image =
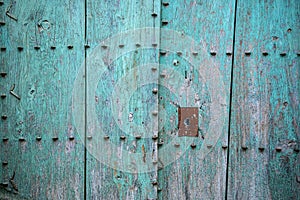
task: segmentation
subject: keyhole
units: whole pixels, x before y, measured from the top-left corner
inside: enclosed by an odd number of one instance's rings
[[[184,125],[187,126],[191,125],[190,124],[190,119],[188,118],[187,117],[184,121]]]

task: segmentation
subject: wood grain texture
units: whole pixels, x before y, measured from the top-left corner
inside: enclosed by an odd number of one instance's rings
[[[4,31],[3,25],[1,25],[0,30],[1,38],[0,43],[2,47],[6,44],[3,43],[5,43],[3,39],[5,36],[6,31]],[[0,54],[1,62],[1,67],[0,69],[3,73],[4,71],[4,65],[5,57],[2,52],[2,54]],[[4,6],[1,6],[0,9],[1,16],[0,18],[0,22],[1,20],[3,24],[4,22],[4,16],[5,10]],[[5,80],[2,79],[4,78],[1,78],[0,83],[0,87],[1,93],[5,95],[6,96],[3,91],[4,91],[4,86]],[[4,160],[4,154],[3,147],[4,146],[0,145],[0,157],[1,161]],[[0,181],[3,182],[3,175],[4,171],[3,167],[0,167]],[[3,105],[1,102],[1,112],[3,108]],[[5,98],[4,95],[3,98]],[[3,100],[2,98],[1,100]],[[0,139],[2,140],[2,138]],[[2,143],[2,141],[0,142]],[[2,133],[2,130],[1,131]]]
[[[151,91],[156,87],[157,89],[157,84],[143,84],[141,76],[158,76],[158,72],[154,73],[150,66],[142,71],[141,65],[149,63],[154,63],[158,64],[158,52],[159,38],[152,42],[157,44],[157,48],[147,49],[143,49],[143,41],[133,40],[121,35],[119,42],[106,44],[108,48],[103,48],[99,53],[107,52],[106,62],[105,71],[100,77],[93,77],[93,72],[91,69],[91,65],[87,64],[87,77],[88,83],[94,83],[96,80],[97,87],[95,91],[91,91],[91,87],[87,86],[87,100],[94,103],[96,109],[91,111],[97,113],[97,121],[103,132],[102,133],[110,137],[105,142],[103,137],[99,138],[105,145],[98,148],[106,148],[106,154],[111,155],[110,163],[115,159],[113,166],[109,166],[105,163],[101,162],[101,155],[96,156],[88,151],[86,172],[87,180],[87,199],[157,199],[156,186],[151,183],[157,179],[157,167],[155,163],[151,166],[150,172],[143,173],[123,171],[118,167],[125,163],[125,165],[131,160],[126,160],[124,155],[147,154],[152,153],[152,157],[143,157],[136,163],[132,163],[135,167],[147,160],[151,160],[155,161],[157,154],[157,145],[155,140],[152,140],[152,132],[135,132],[123,130],[122,127],[131,124],[143,126],[149,125],[150,121],[158,121],[151,114],[153,110],[157,110],[157,95]],[[108,39],[113,36],[129,30],[134,30],[145,27],[155,27],[159,26],[159,22],[160,4],[155,1],[150,0],[134,1],[119,0],[107,1],[96,1],[88,0],[87,9],[87,42],[92,47],[87,51],[88,56],[97,50],[97,46],[103,44],[103,40]],[[87,146],[90,148],[96,147],[98,142],[95,139],[99,133],[87,130],[87,136],[93,136],[93,138],[87,141]],[[120,112],[129,109],[125,119],[114,115],[113,108]],[[131,51],[121,55],[121,52],[127,50],[129,45],[134,45],[141,44],[135,51]],[[119,54],[114,57],[112,61],[108,60],[110,53],[115,50]],[[114,93],[116,87],[123,87],[122,93]],[[92,120],[90,114],[88,113],[87,123],[89,124]],[[117,147],[117,152],[113,152],[112,146]],[[152,13],[157,13],[157,18],[152,17]],[[136,139],[135,135],[141,135],[141,139]],[[123,104],[124,102],[126,106],[119,106]],[[87,59],[94,59],[91,56]],[[151,41],[151,38],[146,39]],[[113,99],[117,100],[115,103]]]
[[[299,144],[300,122],[300,106],[299,102],[300,86],[299,44],[300,22],[299,14],[300,8],[300,2],[296,0],[275,0],[273,1],[238,1],[235,45],[235,56],[233,82],[232,115],[231,122],[229,175],[228,192],[228,199],[300,199],[300,185],[297,181],[299,174],[300,158],[297,149]]]
[[[200,199],[300,199],[300,123],[300,66],[299,62],[300,48],[300,2],[296,0],[262,0],[258,1],[236,0],[215,1],[189,0],[164,1],[156,0],[129,1],[125,0],[65,0],[59,1],[31,0],[0,0],[0,106],[0,199]],[[194,145],[185,148],[182,144],[191,138],[178,137],[178,107],[199,107],[199,124],[198,137],[192,141]],[[103,74],[98,77],[91,64],[89,55],[96,55],[98,49],[104,56]],[[144,27],[163,28],[153,37],[146,38],[138,30]],[[226,101],[218,101],[225,113],[214,113],[213,95]],[[220,124],[220,137],[212,139],[212,124]],[[77,79],[82,80],[80,87],[75,89],[81,97],[74,96],[74,83]],[[148,162],[152,163],[147,171],[140,173],[138,168]],[[112,38],[119,33],[118,42],[101,43],[106,39]],[[106,139],[100,135],[93,126],[101,127]],[[98,149],[103,155],[90,153],[89,148]],[[110,164],[100,161],[102,157],[111,157]],[[74,97],[84,101],[78,106],[74,104]],[[138,125],[142,131],[123,128]],[[234,34],[234,22],[236,5],[237,9],[235,39]],[[222,84],[216,88],[212,81],[219,79]],[[131,171],[122,170],[129,163],[133,166]],[[193,42],[182,42],[186,36],[192,38]],[[131,31],[139,36],[126,35],[125,31]],[[94,124],[92,112],[96,112],[97,120]],[[74,124],[75,113],[80,123]],[[229,166],[227,166],[227,150],[229,150]],[[90,102],[95,106],[94,110],[89,109]],[[75,108],[81,108],[81,112],[74,113]],[[152,137],[158,130],[159,138]],[[232,105],[229,98],[232,89]],[[128,48],[134,44],[137,49]],[[229,121],[229,107],[232,115]],[[232,73],[233,84],[230,89]],[[231,134],[228,142],[228,130]]]
[[[6,98],[1,100],[1,114],[7,115],[7,120],[1,120],[0,144],[1,154],[1,162],[7,162],[7,166],[1,164],[2,173],[0,182],[7,184],[0,187],[0,199],[83,199],[84,191],[84,147],[78,136],[72,120],[71,107],[72,86],[78,70],[84,58],[84,1],[54,1],[24,0],[12,1],[6,0],[1,7],[1,17],[7,23],[1,27],[1,46],[6,47],[6,51],[1,51],[1,71],[7,72],[7,76],[1,79],[1,93],[6,94]],[[12,85],[14,85],[14,92],[20,97],[20,101],[9,92]],[[14,174],[13,184],[10,180]],[[9,14],[4,13],[9,8]],[[57,49],[50,49],[54,45]],[[18,19],[13,20],[12,15]],[[8,137],[8,141],[2,140]]]
[[[159,106],[164,110],[166,117],[165,124],[160,125],[164,127],[160,133],[159,138],[165,142],[160,147],[160,149],[169,144],[177,137],[178,111],[178,106],[183,107],[198,107],[199,111],[199,136],[192,141],[197,147],[184,149],[181,147],[169,147],[179,154],[178,158],[174,158],[175,163],[161,164],[159,171],[159,186],[161,190],[159,193],[159,199],[224,199],[225,195],[227,152],[227,139],[229,112],[229,98],[227,98],[224,105],[226,112],[222,117],[224,125],[221,120],[219,122],[222,127],[220,134],[220,138],[216,138],[215,143],[205,142],[211,139],[210,131],[212,122],[218,116],[212,116],[212,94],[217,89],[208,83],[212,83],[206,79],[219,79],[223,82],[224,94],[229,97],[230,91],[230,81],[232,60],[231,55],[225,55],[232,52],[233,32],[233,25],[235,5],[235,1],[179,1],[162,2],[162,29],[173,29],[181,34],[181,38],[174,38],[175,41],[187,36],[193,38],[195,44],[185,43],[183,42],[181,47],[173,51],[167,51],[166,55],[160,57],[160,72],[166,75],[160,79],[161,85],[159,91]],[[212,77],[203,77],[204,74],[198,73],[205,67],[212,72],[217,69],[221,72],[222,77],[213,77],[218,75],[212,73]],[[169,41],[161,40],[161,49],[168,48],[170,45]],[[168,81],[170,86],[178,85],[174,91],[170,90],[163,85]],[[201,65],[192,65],[194,58],[199,58]],[[166,156],[162,150],[159,150],[159,158]],[[175,77],[170,71],[170,69],[175,70],[179,75]],[[202,151],[210,152],[204,157],[200,157]],[[198,52],[193,48],[198,45],[202,47]],[[164,118],[161,109],[160,111],[160,119]],[[189,91],[192,87],[195,88],[194,93]],[[185,141],[184,136],[180,140]]]

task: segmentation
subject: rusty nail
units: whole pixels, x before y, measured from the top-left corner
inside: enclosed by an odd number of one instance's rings
[[[158,69],[155,67],[150,68],[153,70],[151,71],[156,71]]]
[[[135,138],[137,139],[141,139],[141,135],[136,135]]]
[[[245,51],[245,55],[248,56],[252,55],[251,54],[251,52],[249,51]]]
[[[125,140],[126,138],[126,136],[122,135],[120,137],[121,140]]]
[[[210,53],[212,56],[216,56],[217,53],[215,51],[211,51]]]
[[[57,48],[54,46],[49,47],[53,50]]]
[[[157,17],[157,14],[155,13],[150,14],[153,16],[151,17]]]
[[[90,48],[90,45],[89,44],[85,44],[84,47],[86,48]]]
[[[162,25],[167,25],[168,23],[168,21],[166,20],[162,20]]]
[[[3,186],[4,187],[8,187],[8,182],[4,182],[0,184]]]
[[[4,77],[8,74],[6,72],[0,72],[1,77]]]
[[[122,44],[121,44],[120,43],[119,48],[122,48],[126,45]]]
[[[178,56],[181,56],[182,54],[182,52],[180,51],[178,51],[176,52]]]
[[[20,52],[21,50],[22,52],[23,48],[22,46],[18,46],[17,48]]]
[[[286,52],[282,52],[281,54],[280,52],[280,56],[284,57],[285,55],[286,57]]]
[[[156,179],[155,178],[152,182],[153,185],[157,185],[158,183]]]
[[[167,75],[165,73],[161,73],[160,75],[161,77],[165,77]]]
[[[281,147],[277,147],[274,149],[278,152],[281,152],[282,148]]]
[[[192,147],[190,148],[194,148],[192,149],[196,148],[196,144],[194,143],[193,142],[190,146]]]
[[[169,6],[169,2],[163,2],[163,4],[162,2],[163,6]]]
[[[18,21],[17,17],[9,13],[9,11],[7,11],[6,14],[8,17],[16,21]]]
[[[24,137],[20,137],[19,140],[20,142],[24,142],[25,140],[25,138]]]
[[[20,96],[18,96],[15,92],[11,90],[10,93],[12,95],[19,100],[21,100]]]
[[[192,54],[195,56],[199,55],[198,54],[198,52],[193,52]]]
[[[3,161],[2,163],[4,166],[9,164],[8,163],[7,161]]]
[[[232,52],[226,52],[227,57],[228,56],[231,56],[232,54]]]
[[[2,142],[6,142],[10,139],[6,138],[1,139],[4,141]]]
[[[157,88],[153,88],[152,92],[154,93],[152,94],[157,94],[158,90]]]
[[[68,45],[68,47],[67,45],[68,49],[73,49],[73,45]]]
[[[244,150],[247,150],[248,148],[248,147],[244,145],[243,144],[241,148]]]
[[[266,148],[262,147],[257,148],[260,150],[258,151],[264,151],[264,149]]]
[[[40,48],[40,46],[34,46],[34,49],[39,50]]]
[[[69,139],[70,140],[74,140],[74,136],[70,136]]]
[[[53,141],[57,141],[58,139],[58,137],[56,136],[52,138]]]
[[[153,135],[152,138],[154,140],[158,139],[158,136],[157,135]]]
[[[6,51],[6,47],[1,47],[1,51]]]
[[[108,140],[110,137],[107,135],[105,135],[104,138],[106,140]]]
[[[1,94],[1,98],[3,99],[6,98],[6,94]]]
[[[164,55],[162,56],[166,55],[167,52],[165,51],[160,51],[160,55]]]
[[[7,115],[2,115],[1,119],[2,118],[4,120],[8,119],[7,118]]]
[[[265,51],[263,52],[262,53],[263,56],[268,56],[268,52]]]
[[[152,115],[157,116],[158,115],[158,111],[154,111],[153,110]]]
[[[37,137],[36,138],[37,141],[41,141],[42,138],[39,136]]]
[[[92,136],[90,135],[86,137],[88,138],[86,139],[91,140],[92,138]]]
[[[100,46],[104,49],[107,49],[108,46],[106,45],[102,45]]]
[[[227,149],[229,147],[226,145],[222,145],[223,150],[224,149]]]

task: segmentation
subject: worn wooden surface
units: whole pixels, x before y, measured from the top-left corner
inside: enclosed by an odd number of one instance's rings
[[[87,165],[86,169],[87,183],[87,199],[157,199],[156,185],[152,183],[157,179],[157,164],[151,162],[157,160],[157,142],[152,139],[153,131],[147,131],[130,129],[124,130],[125,126],[138,126],[145,127],[156,121],[158,117],[150,114],[157,109],[157,95],[151,91],[158,86],[154,81],[151,85],[143,83],[143,77],[152,77],[158,82],[158,68],[154,72],[151,66],[144,68],[140,67],[149,63],[158,63],[158,53],[159,37],[143,39],[143,35],[137,36],[138,40],[129,39],[133,35],[125,36],[119,36],[117,41],[113,42],[109,39],[117,34],[123,33],[129,30],[135,32],[138,28],[149,27],[159,27],[160,2],[151,0],[135,1],[95,1],[89,0],[87,6],[87,41],[91,47],[88,51],[87,70],[87,102],[95,105],[95,110],[88,110],[87,124],[93,124],[90,112],[96,112],[98,122],[102,129],[102,133],[87,130],[87,135],[94,137],[87,141],[87,148],[100,148],[96,155],[87,150]],[[103,74],[98,77],[92,76],[95,72],[91,67],[96,54],[106,54],[103,58],[105,65],[100,67],[104,69]],[[149,172],[139,173],[139,166],[150,161]],[[145,41],[158,45],[154,48],[145,49]],[[129,154],[136,158],[141,158],[136,161],[124,159]],[[112,156],[106,163],[101,160],[105,154]],[[130,162],[133,168],[127,171],[123,168]],[[95,92],[88,83],[97,83]],[[97,52],[97,45],[107,45],[107,48],[99,47],[101,51]],[[98,137],[99,133],[110,137],[106,141],[103,137]],[[157,13],[158,17],[153,17],[151,13]],[[141,135],[141,139],[135,139],[136,135]],[[133,52],[129,46],[135,47]],[[101,142],[105,143],[100,147]],[[127,137],[122,140],[122,136]],[[99,151],[104,153],[99,155]],[[105,44],[104,40],[109,41]]]
[[[171,1],[167,5],[163,0],[161,21],[167,21],[168,24],[163,23],[161,35],[164,29],[172,29],[181,34],[180,38],[174,38],[175,41],[185,36],[193,37],[194,43],[183,42],[177,49],[173,49],[160,58],[160,73],[166,73],[166,77],[160,77],[159,104],[166,114],[166,124],[159,124],[164,127],[160,133],[160,139],[163,139],[164,144],[159,147],[159,158],[172,155],[164,155],[165,151],[160,150],[166,145],[170,144],[177,136],[178,131],[177,127],[178,107],[197,107],[199,110],[199,136],[191,141],[197,146],[193,148],[188,145],[186,149],[181,147],[169,147],[176,151],[181,155],[174,163],[168,163],[159,169],[159,186],[161,190],[159,193],[159,199],[225,199],[227,151],[227,134],[228,130],[230,82],[232,57],[225,54],[232,52],[233,28],[235,5],[235,1]],[[222,115],[222,120],[218,120],[218,124],[221,128],[220,135],[216,138],[212,138],[214,127],[213,122],[218,116],[212,112],[213,108],[218,106],[212,101],[214,90],[213,83],[207,79],[214,79],[220,80],[225,85],[217,85],[218,89],[222,87],[224,96],[228,96],[223,103],[222,107],[226,110]],[[161,40],[161,49],[170,49],[170,41]],[[177,85],[176,92],[170,90],[163,85]],[[180,74],[174,78],[170,68]],[[221,72],[221,76],[217,73],[213,73],[217,69]],[[200,61],[199,65],[194,64],[197,59]],[[211,77],[204,76],[211,71]],[[178,142],[186,140],[183,136]],[[162,113],[160,110],[160,117],[163,118]],[[166,37],[162,34],[160,38]],[[200,45],[200,49],[195,48]],[[182,55],[177,55],[180,51]]]
[[[168,2],[155,0],[128,1],[124,0],[87,1],[65,0],[61,1],[19,0],[0,0],[0,73],[0,94],[5,94],[6,98],[1,98],[0,155],[0,199],[229,199],[300,199],[299,126],[300,117],[299,94],[300,89],[299,80],[300,23],[299,19],[300,3],[296,0],[268,0],[255,2],[246,0],[208,1],[177,0]],[[198,138],[178,137],[178,107],[199,107]],[[154,27],[154,34],[147,38],[139,28]],[[104,64],[95,68],[94,64],[98,64],[98,55],[104,55]],[[236,16],[236,25],[234,34],[234,20]],[[9,91],[14,84],[13,94]],[[230,106],[230,94],[233,100]],[[159,138],[151,138],[158,134]],[[231,89],[231,75],[233,80]]]
[[[1,153],[1,176],[0,199],[83,199],[84,193],[84,147],[79,138],[71,118],[71,103],[72,87],[77,71],[84,59],[84,1],[56,1],[24,0],[12,1],[6,0],[1,7],[1,20],[5,21],[5,25],[1,25],[1,48],[5,47],[6,51],[1,51],[1,72],[7,72],[7,76],[1,78],[1,93],[6,94],[6,98],[1,99],[1,115],[8,115],[6,120],[1,119],[0,145]],[[13,91],[20,97],[20,101],[9,93],[12,85],[16,86]],[[9,14],[15,16],[17,20],[12,19],[4,12],[11,6]],[[15,172],[14,180],[15,188],[10,180]],[[68,45],[73,45],[72,49],[68,49]],[[57,49],[50,49],[54,45]],[[36,137],[41,137],[40,142]],[[18,47],[24,47],[20,51]]]
[[[300,199],[299,169],[300,165],[299,155],[297,148],[299,149],[300,119],[300,106],[299,101],[300,87],[299,83],[300,77],[299,50],[300,38],[299,20],[300,2],[296,0],[259,1],[246,1],[238,1],[237,14],[235,48],[235,56],[233,76],[233,90],[231,124],[229,175],[228,190],[228,199]],[[247,50],[252,55],[244,55]]]

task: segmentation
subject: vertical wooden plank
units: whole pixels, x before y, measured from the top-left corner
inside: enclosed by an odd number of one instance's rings
[[[157,94],[158,64],[159,32],[153,28],[159,26],[160,4],[153,0],[132,1],[93,1],[87,0],[87,42],[91,47],[87,52],[87,140],[87,164],[86,168],[87,186],[86,199],[156,199],[157,166],[156,162],[157,150],[156,139],[151,137],[157,134],[157,114],[153,114],[157,109]],[[149,35],[142,31],[144,27],[151,27]]]
[[[299,34],[300,20],[299,16],[300,2],[296,0],[267,0],[258,2],[250,1],[238,1],[235,45],[235,58],[233,78],[233,87],[230,150],[228,199],[300,199],[299,168],[300,164],[299,157],[299,132],[300,111],[299,96],[300,88],[299,84],[300,76],[299,53],[300,47]]]
[[[0,19],[0,35],[1,33],[0,47],[4,47],[4,42],[2,38],[4,37],[5,32],[3,26],[5,25],[4,18],[5,8],[4,10],[3,1],[0,6],[0,14],[1,12]],[[4,87],[3,83],[5,83],[5,80],[3,76],[0,80],[0,84],[1,98],[0,100],[2,101],[6,98],[6,94],[2,91],[4,91],[3,85]],[[3,138],[1,138],[0,147],[0,157],[1,161],[4,160],[4,153]],[[1,61],[0,72],[4,72],[4,56],[2,52],[0,55]],[[2,183],[3,178],[3,174],[4,172],[3,167],[0,167],[0,179]],[[1,111],[2,109],[3,104],[1,102]]]
[[[179,0],[175,1],[162,1],[162,17],[161,44],[160,71],[161,75],[159,93],[160,121],[161,130],[159,136],[161,141],[159,151],[160,164],[159,177],[159,199],[225,199],[225,193],[227,156],[227,137],[229,116],[228,112],[232,58],[233,27],[235,7],[235,1],[194,1]],[[194,138],[186,137],[178,137],[178,107],[195,107],[199,109],[198,137]]]
[[[1,71],[7,72],[6,77],[1,79],[1,93],[6,94],[6,98],[1,100],[1,115],[7,115],[7,119],[1,119],[1,162],[8,162],[1,166],[2,171],[0,197],[4,199],[83,199],[84,173],[84,147],[79,137],[72,121],[71,104],[72,88],[77,72],[84,58],[84,2],[71,0],[57,1],[24,0],[12,1],[6,0],[1,7],[1,15],[6,23],[1,28],[1,45],[7,49],[1,52]]]

